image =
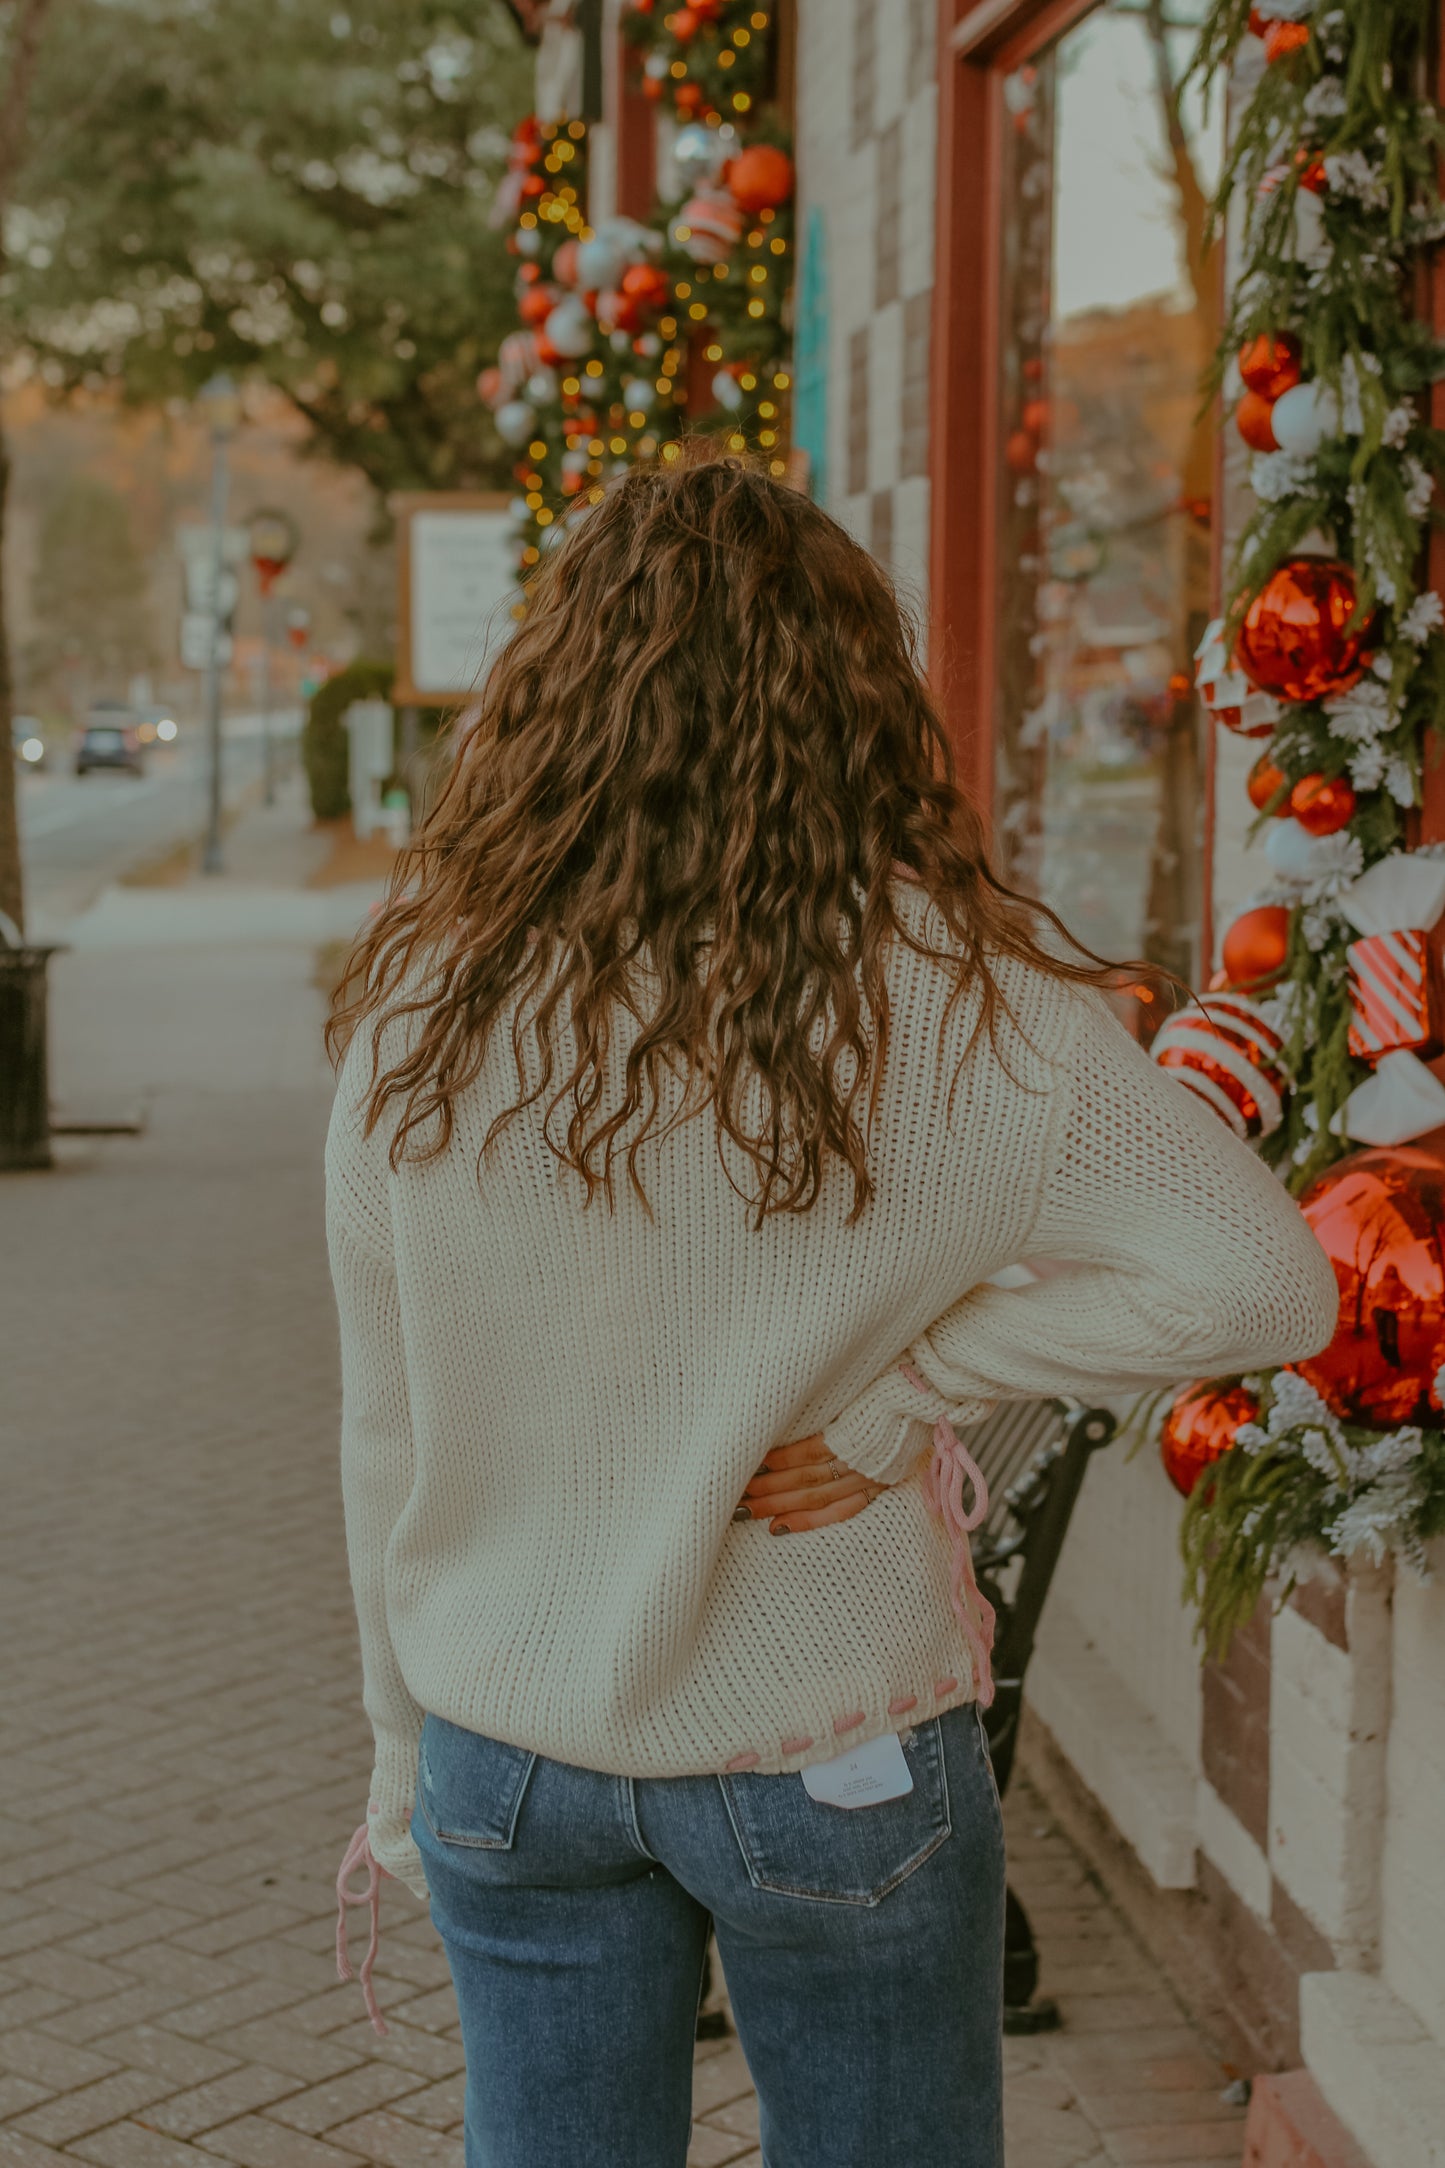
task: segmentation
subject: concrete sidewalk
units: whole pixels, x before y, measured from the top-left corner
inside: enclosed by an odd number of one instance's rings
[[[329,1102],[314,949],[358,924],[371,892],[307,889],[320,847],[291,805],[240,823],[227,882],[104,896],[53,967],[57,1085],[74,1100],[136,1095],[149,1111],[140,1137],[66,1140],[53,1174],[0,1177],[0,1299],[6,1378],[0,1414],[0,1634],[9,1659],[0,1674],[0,2168],[354,2168],[459,2168],[462,2058],[445,1966],[428,1920],[404,1893],[389,1887],[378,1984],[393,2030],[379,2041],[334,1972],[332,1884],[339,1852],[364,1809],[368,1762],[335,1474],[336,1358],[321,1226],[320,1155]],[[1035,1917],[1067,2030],[1008,2048],[1011,2168],[1237,2161],[1242,2117],[1218,2098],[1226,2078],[1034,1800],[1022,1790],[1010,1800],[1015,1881]],[[739,2049],[729,2041],[699,2051],[693,2164],[760,2168],[755,2106]]]

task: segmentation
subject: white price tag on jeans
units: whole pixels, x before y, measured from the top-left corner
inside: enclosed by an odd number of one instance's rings
[[[913,1782],[898,1735],[889,1732],[826,1762],[808,1766],[801,1773],[805,1789],[816,1801],[847,1809],[862,1808],[911,1793]]]

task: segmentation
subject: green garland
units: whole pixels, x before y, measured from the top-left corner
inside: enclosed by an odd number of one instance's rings
[[[1442,231],[1435,159],[1445,138],[1437,113],[1416,98],[1431,13],[1427,0],[1279,0],[1263,14],[1301,24],[1309,42],[1266,66],[1239,120],[1214,207],[1220,228],[1233,201],[1243,205],[1242,260],[1214,371],[1217,389],[1248,339],[1290,331],[1300,342],[1304,379],[1322,384],[1338,404],[1341,433],[1307,460],[1276,452],[1253,461],[1256,507],[1236,544],[1225,605],[1229,635],[1275,570],[1321,529],[1354,569],[1361,617],[1376,617],[1375,662],[1362,696],[1343,706],[1318,702],[1286,709],[1268,751],[1289,785],[1309,774],[1352,777],[1357,809],[1321,876],[1280,892],[1295,914],[1287,980],[1279,1005],[1293,1090],[1284,1125],[1263,1147],[1297,1190],[1350,1146],[1330,1129],[1333,1118],[1367,1070],[1347,1055],[1348,995],[1345,949],[1353,935],[1333,900],[1351,876],[1401,845],[1405,811],[1418,804],[1422,733],[1445,720],[1445,646],[1419,586],[1435,482],[1445,470],[1445,440],[1424,418],[1419,399],[1445,368],[1445,352],[1410,306],[1406,269],[1415,251]],[[1230,66],[1250,29],[1248,0],[1221,0],[1205,21],[1194,69],[1210,80]]]
[[[1421,587],[1437,482],[1445,470],[1445,439],[1425,418],[1425,393],[1445,371],[1445,351],[1409,303],[1415,253],[1445,234],[1436,172],[1445,130],[1421,95],[1434,12],[1431,0],[1282,0],[1253,12],[1247,0],[1220,0],[1203,23],[1193,73],[1215,83],[1237,65],[1254,16],[1276,23],[1256,86],[1239,116],[1214,208],[1217,231],[1235,207],[1242,260],[1212,382],[1224,388],[1242,346],[1260,333],[1298,338],[1304,378],[1326,388],[1338,429],[1312,456],[1256,455],[1250,472],[1256,503],[1230,561],[1225,640],[1279,566],[1322,529],[1354,572],[1360,621],[1373,617],[1371,669],[1353,693],[1285,708],[1267,750],[1289,786],[1309,774],[1349,777],[1357,797],[1353,817],[1306,877],[1283,882],[1261,899],[1290,906],[1291,932],[1285,981],[1263,1008],[1283,1035],[1290,1090],[1285,1123],[1261,1149],[1296,1192],[1352,1146],[1331,1125],[1369,1068],[1350,1054],[1347,948],[1354,934],[1336,899],[1356,874],[1405,844],[1408,813],[1419,804],[1423,735],[1445,722],[1445,656],[1440,599]],[[1300,1377],[1283,1372],[1255,1381],[1262,1415],[1194,1488],[1181,1529],[1187,1586],[1209,1646],[1221,1649],[1273,1579],[1287,1589],[1297,1551],[1399,1553],[1423,1567],[1423,1543],[1445,1527],[1445,1437],[1415,1429],[1371,1430],[1338,1421]]]

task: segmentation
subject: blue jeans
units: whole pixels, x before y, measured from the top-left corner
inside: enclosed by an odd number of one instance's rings
[[[797,1774],[631,1780],[570,1766],[426,1717],[414,1825],[459,2002],[467,2061],[466,2168],[683,2168],[689,2140],[694,2026],[709,1928],[714,1927],[741,2042],[759,2095],[765,2168],[1003,2168],[1001,2046],[1004,1861],[999,1804],[978,1710],[964,1705],[903,1735],[914,1787],[908,1796],[851,1811],[814,1802]]]

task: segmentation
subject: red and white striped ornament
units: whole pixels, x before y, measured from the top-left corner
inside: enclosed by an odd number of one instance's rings
[[[1271,1133],[1282,1121],[1287,1079],[1281,1063],[1282,1041],[1256,1004],[1241,993],[1215,992],[1168,1017],[1156,1033],[1151,1049],[1152,1059],[1208,1104],[1243,1140],[1254,1141]]]
[[[1352,1010],[1348,1041],[1350,1053],[1372,1063],[1388,1052],[1406,1051],[1432,1058],[1442,1051],[1440,972],[1430,935],[1418,927],[1369,935],[1348,945]]]
[[[689,258],[695,263],[713,265],[729,256],[741,240],[745,222],[744,213],[730,195],[704,194],[695,196],[684,203],[674,229],[675,237]]]

